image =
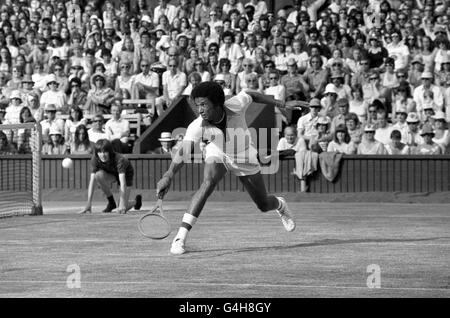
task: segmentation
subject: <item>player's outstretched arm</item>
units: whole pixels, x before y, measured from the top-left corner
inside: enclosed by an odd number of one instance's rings
[[[275,99],[271,96],[252,91],[247,91],[246,93],[251,96],[254,102],[268,104],[272,104],[277,107],[282,108],[284,108],[285,107],[284,102]]]
[[[162,199],[168,191],[173,177],[179,170],[185,162],[190,162],[193,152],[195,143],[191,141],[184,140],[181,147],[176,152],[169,168],[164,174],[157,184],[157,196]]]
[[[95,173],[91,173],[89,185],[88,190],[88,197],[86,205],[84,209],[79,212],[79,214],[90,213],[92,212],[92,204],[93,196],[95,189],[96,182],[95,181]]]

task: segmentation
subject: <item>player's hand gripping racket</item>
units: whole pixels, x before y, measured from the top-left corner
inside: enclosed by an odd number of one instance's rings
[[[162,198],[160,197],[157,202],[155,207],[148,213],[141,217],[138,223],[138,228],[141,234],[146,237],[157,240],[166,238],[170,234],[171,230],[170,224],[163,214],[162,202]]]

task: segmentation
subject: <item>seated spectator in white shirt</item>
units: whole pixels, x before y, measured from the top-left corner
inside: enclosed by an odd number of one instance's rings
[[[400,131],[395,129],[391,132],[391,142],[385,145],[386,150],[389,155],[406,155],[410,154],[410,150],[409,146],[402,142],[402,135]]]
[[[278,71],[272,70],[269,74],[269,87],[264,90],[264,94],[273,96],[275,100],[278,100],[284,102],[285,100],[286,89],[284,85],[280,85],[279,80],[279,76]],[[287,123],[288,121],[286,114],[282,110],[275,106],[275,119],[276,123],[275,126],[281,131],[283,122]]]
[[[413,98],[416,103],[416,109],[420,119],[423,119],[423,106],[427,103],[426,96],[425,92],[428,91],[432,92],[432,99],[436,107],[435,111],[441,110],[442,112],[444,109],[444,96],[441,87],[431,84],[434,76],[431,72],[426,71],[422,73],[421,78],[423,84],[415,88],[413,94]]]
[[[122,153],[129,153],[129,147],[128,143],[130,134],[130,125],[128,120],[121,118],[122,106],[121,102],[117,99],[111,107],[111,112],[112,118],[107,121],[105,125],[105,131],[112,145],[115,152]]]
[[[408,126],[408,129],[406,133],[406,141],[405,143],[411,148],[411,152],[414,152],[414,148],[423,143],[424,142],[422,137],[421,137],[419,129],[420,121],[418,116],[417,113],[412,112],[408,114],[406,121]]]
[[[50,88],[41,95],[40,101],[41,107],[45,108],[46,104],[51,104],[55,105],[57,111],[64,114],[67,112],[67,97],[65,92],[58,90],[59,85],[54,74],[50,74],[47,79],[47,87]]]
[[[158,74],[150,69],[151,66],[149,60],[143,59],[140,64],[140,68],[142,72],[134,76],[133,82],[131,86],[131,98],[136,99],[149,98],[157,96],[159,92],[159,78]]]
[[[281,138],[278,143],[277,148],[280,157],[293,155],[297,152],[301,150],[306,150],[307,148],[305,140],[297,137],[297,132],[293,126],[287,126],[284,130],[284,137]]]
[[[89,140],[93,143],[96,143],[98,140],[103,139],[108,139],[108,134],[103,130],[104,119],[103,115],[99,114],[98,114],[93,117],[92,122],[92,126],[88,131]]]
[[[392,130],[392,124],[388,123],[387,116],[387,112],[381,109],[382,110],[378,110],[377,115],[377,128],[375,134],[375,139],[385,145],[389,143]]]
[[[322,107],[319,99],[313,98],[310,102],[310,112],[304,115],[299,118],[297,124],[298,136],[308,141],[315,135],[317,134],[315,127],[319,118],[319,112],[321,111]]]
[[[51,104],[47,104],[44,109],[44,113],[46,118],[39,124],[41,124],[43,140],[47,141],[49,137],[49,133],[52,128],[56,128],[61,130],[62,131],[64,130],[65,122],[62,118],[57,118],[56,113],[57,111],[55,105]]]
[[[10,102],[5,111],[4,124],[19,124],[20,122],[20,114],[22,107],[23,109],[22,98],[20,92],[21,91],[15,90],[11,93],[10,98]]]
[[[375,133],[376,129],[374,125],[370,124],[364,128],[364,136],[361,143],[358,146],[357,150],[357,154],[366,155],[382,155],[387,154],[386,150],[383,144],[375,139]]]
[[[155,102],[157,112],[159,117],[164,111],[164,108],[172,106],[172,104],[183,92],[187,85],[187,77],[185,73],[180,71],[178,67],[179,67],[178,60],[174,59],[170,59],[168,65],[168,70],[164,72],[162,76],[163,92],[163,96],[158,97]]]
[[[225,97],[233,95],[230,88],[226,87],[226,85],[225,76],[222,74],[217,74],[214,78],[214,82],[218,83],[222,88],[224,92]]]
[[[52,127],[49,133],[50,138],[47,141],[43,146],[42,149],[42,154],[47,155],[64,155],[68,153],[68,149],[66,144],[65,144],[62,130],[58,127]]]
[[[341,124],[336,126],[334,132],[333,140],[329,143],[327,148],[327,152],[336,152],[350,155],[356,153],[356,148],[355,144],[351,140],[351,138],[345,125],[346,124]]]
[[[442,150],[441,146],[434,142],[433,139],[435,135],[433,128],[430,124],[425,124],[422,128],[420,134],[423,139],[423,143],[419,145],[415,148],[415,154],[424,155],[439,155],[443,153]]]

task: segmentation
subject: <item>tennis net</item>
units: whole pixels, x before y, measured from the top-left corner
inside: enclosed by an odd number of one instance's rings
[[[42,138],[40,125],[36,123],[26,123],[28,124],[0,125],[0,218],[21,215],[42,215],[41,174],[41,152]],[[16,154],[18,149],[20,154]]]

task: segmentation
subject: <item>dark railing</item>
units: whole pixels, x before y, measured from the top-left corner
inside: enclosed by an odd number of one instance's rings
[[[319,193],[376,192],[439,192],[450,191],[450,156],[354,156],[343,156],[340,171],[334,182],[330,182],[318,171],[308,178],[307,182],[310,192]],[[42,157],[42,185],[44,189],[87,189],[90,175],[90,156],[70,156],[74,162],[74,167],[70,169],[64,169],[61,164],[65,156],[47,156]],[[134,178],[134,186],[139,189],[155,189],[158,181],[170,165],[171,158],[163,155],[127,155],[136,172]],[[269,192],[300,192],[300,181],[292,173],[295,166],[295,161],[292,157],[280,161],[280,166],[276,173],[263,176]],[[0,184],[0,192],[5,184],[24,182],[23,167],[29,164],[30,158],[26,156],[16,156],[13,161],[11,156],[0,156],[1,177]],[[203,167],[201,163],[185,164],[176,176],[172,185],[172,191],[196,191],[203,179]],[[245,191],[238,178],[229,173],[218,185],[217,190],[222,191]]]

